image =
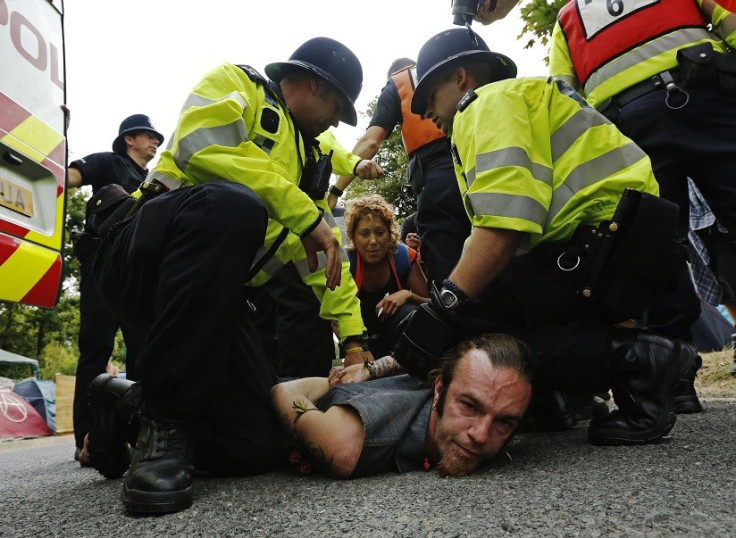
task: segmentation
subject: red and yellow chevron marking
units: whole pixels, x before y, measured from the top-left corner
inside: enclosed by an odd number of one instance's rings
[[[53,231],[50,235],[39,232],[15,223],[0,219],[0,299],[53,308],[56,302],[60,285],[62,262],[60,252],[63,244],[66,141],[63,135],[43,122],[2,93],[0,93],[0,142],[40,164],[52,173],[56,181],[55,197],[56,195],[55,214],[45,218],[53,218]],[[40,206],[37,200],[34,205]]]
[[[4,235],[0,233],[0,299],[51,308],[56,302],[61,278],[62,266],[61,256],[58,252]]]

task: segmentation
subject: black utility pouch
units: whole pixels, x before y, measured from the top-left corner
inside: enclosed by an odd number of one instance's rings
[[[710,43],[703,43],[690,47],[685,48],[677,51],[677,60],[685,82],[687,86],[693,88],[713,83],[717,80],[716,63],[717,54]]]
[[[731,95],[736,95],[736,52],[730,52],[726,53],[717,54],[716,61],[716,67],[718,75],[718,80],[720,89],[724,94]]]
[[[88,219],[91,219],[93,227],[98,234],[102,237],[106,234],[112,224],[123,220],[130,209],[135,203],[135,199],[118,184],[110,184],[100,189],[87,203],[88,215]]]
[[[329,186],[329,179],[332,173],[331,157],[333,153],[332,149],[328,155],[320,154],[318,159],[315,159],[312,153],[308,150],[306,161],[304,165],[300,181],[299,188],[309,196],[312,200],[319,200],[323,199]]]
[[[599,314],[613,323],[639,317],[650,303],[670,289],[678,269],[676,235],[679,210],[676,204],[653,195],[627,188],[610,222],[603,222],[590,238],[591,258],[579,292],[584,299],[592,303]]]

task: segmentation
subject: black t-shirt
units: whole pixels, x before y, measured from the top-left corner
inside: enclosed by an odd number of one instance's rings
[[[131,193],[135,191],[145,179],[147,175],[147,170],[141,167],[127,155],[122,155],[110,152],[93,153],[79,160],[73,161],[69,166],[78,169],[82,176],[82,185],[91,185],[94,193],[106,185],[115,183],[121,185],[127,192]]]
[[[402,123],[403,119],[401,104],[401,100],[396,85],[391,77],[382,90],[377,101],[375,111],[368,126],[378,126],[384,128],[387,132],[392,132],[394,128]]]
[[[93,194],[103,187],[110,184],[119,184],[129,193],[136,191],[147,176],[147,170],[141,167],[131,158],[127,155],[122,155],[111,152],[102,152],[89,155],[81,159],[73,161],[69,166],[78,169],[82,176],[82,184],[92,186]],[[90,209],[88,206],[85,221],[85,232],[92,235],[97,235],[90,218]]]

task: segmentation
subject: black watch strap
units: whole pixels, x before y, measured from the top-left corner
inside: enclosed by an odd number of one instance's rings
[[[470,300],[467,294],[451,281],[448,279],[444,279],[442,282],[442,287],[452,292],[458,299],[462,303],[466,303]]]

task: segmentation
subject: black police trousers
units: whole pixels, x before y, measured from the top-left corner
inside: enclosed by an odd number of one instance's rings
[[[599,316],[592,305],[577,293],[584,270],[583,264],[572,270],[561,270],[558,264],[559,256],[567,251],[565,244],[539,245],[527,254],[514,257],[492,282],[468,304],[469,334],[476,335],[491,332],[509,334],[527,342],[531,346],[536,374],[534,388],[573,391],[607,391],[610,387],[610,342],[614,325]]]
[[[113,350],[115,336],[119,327],[122,331],[126,349],[125,360],[126,379],[137,380],[135,368],[136,362],[145,342],[146,332],[125,323],[121,323],[117,316],[111,311],[100,296],[96,286],[93,274],[93,265],[100,238],[86,234],[76,239],[74,251],[80,262],[80,321],[78,344],[80,353],[77,364],[73,410],[73,423],[76,446],[81,449],[86,435],[92,426],[92,420],[89,409],[88,394],[90,384],[96,376],[106,371],[106,367]]]
[[[413,157],[421,162],[416,163],[421,168],[423,186],[417,197],[417,211],[416,222],[421,241],[421,253],[428,280],[441,281],[449,275],[460,257],[464,243],[471,230],[470,222],[463,205],[455,174],[453,163],[448,149],[446,154],[434,154],[425,158]]]
[[[251,297],[259,312],[268,313],[263,316],[258,316],[257,325],[259,332],[266,341],[274,367],[279,377],[288,378],[295,378],[316,376],[327,377],[336,355],[331,322],[320,317],[320,303],[312,289],[304,283],[294,264],[289,263],[277,272],[267,283],[259,287]]]
[[[96,259],[94,271],[101,294],[121,319],[148,330],[148,338],[137,364],[144,410],[149,409],[158,419],[188,422],[199,429],[195,466],[212,471],[245,474],[269,471],[280,461],[282,432],[270,403],[270,390],[277,380],[266,350],[253,322],[254,313],[245,298],[244,283],[257,251],[263,245],[268,219],[265,204],[252,190],[242,185],[224,181],[174,190],[148,201],[132,219],[114,226],[103,241]]]
[[[736,234],[736,122],[736,94],[727,95],[717,88],[716,82],[692,89],[681,81],[676,85],[690,97],[688,103],[677,110],[667,105],[667,92],[663,89],[651,92],[621,107],[611,106],[603,112],[625,135],[629,137],[649,155],[662,197],[678,204],[680,208],[678,235],[686,241],[689,224],[689,202],[687,178],[690,177],[706,199],[718,221],[732,234]],[[691,283],[686,281],[678,295],[652,309],[640,322],[643,326],[671,334],[671,327],[682,328],[687,319],[696,320],[699,313],[699,305]],[[670,99],[670,105],[680,106],[684,101],[684,94],[675,90]]]

